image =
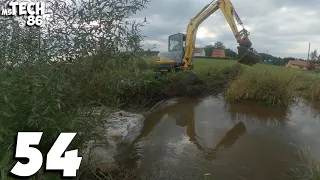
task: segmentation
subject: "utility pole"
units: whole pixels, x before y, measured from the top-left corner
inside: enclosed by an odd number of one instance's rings
[[[309,44],[308,57],[307,61],[308,60],[309,61],[310,49],[310,42]]]
[[[268,64],[269,64],[268,55],[268,48],[267,51],[267,56],[266,54],[267,58],[266,59]]]
[[[268,63],[267,55],[268,53],[268,49],[267,48],[267,52],[265,56],[265,59]]]

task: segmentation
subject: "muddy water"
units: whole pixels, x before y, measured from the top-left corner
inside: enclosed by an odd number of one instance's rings
[[[269,180],[287,178],[292,172],[289,168],[299,168],[303,159],[311,158],[320,162],[320,103],[305,103],[301,102],[289,109],[279,108],[270,108],[242,103],[226,104],[221,97],[208,97],[203,99],[187,99],[173,100],[167,105],[149,115],[145,121],[141,134],[134,142],[130,157],[136,157],[126,160],[126,164],[136,165],[144,179],[172,179],[195,180],[204,179],[204,174],[208,173],[212,175],[206,179],[225,180],[239,179],[256,180]],[[301,150],[308,148],[305,156],[297,154],[297,149]]]

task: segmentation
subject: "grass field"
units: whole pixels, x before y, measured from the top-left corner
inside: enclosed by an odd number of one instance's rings
[[[231,66],[236,64],[237,62],[234,60],[225,60],[215,59],[199,58],[195,58],[194,61],[194,66],[195,64],[194,71],[199,72],[206,70],[210,67],[216,66],[221,67],[231,67]],[[156,64],[156,57],[149,57],[151,58],[146,58],[146,61],[147,63]]]

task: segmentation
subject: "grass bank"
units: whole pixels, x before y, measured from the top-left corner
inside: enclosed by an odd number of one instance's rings
[[[148,81],[145,86],[138,88],[134,88],[134,89],[130,97],[126,101],[126,106],[122,108],[128,108],[133,109],[137,112],[137,106],[139,109],[150,108],[158,102],[164,99],[176,97],[198,97],[207,95],[211,94],[215,94],[224,92],[229,82],[243,70],[245,67],[232,61],[228,62],[220,61],[209,61],[205,59],[198,59],[194,71],[196,73],[185,73],[181,72],[164,76],[157,80],[153,79]],[[155,62],[149,59],[147,63],[149,67],[154,67]]]
[[[253,67],[246,67],[246,70],[237,77],[235,81],[232,82],[226,93],[226,98],[231,101],[238,100],[247,100],[268,105],[275,106],[286,106],[290,105],[293,101],[295,97],[302,97],[307,99],[320,100],[319,92],[320,76],[318,73],[310,72],[282,67],[270,65],[259,64]]]

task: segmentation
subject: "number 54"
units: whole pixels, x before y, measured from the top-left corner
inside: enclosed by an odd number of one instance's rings
[[[30,161],[26,164],[22,164],[21,162],[17,162],[10,172],[15,175],[22,177],[28,177],[33,175],[38,172],[41,167],[43,163],[43,158],[42,154],[38,149],[34,147],[30,147],[30,145],[39,145],[43,132],[18,132],[17,139],[16,149],[15,154],[15,158],[26,158]],[[46,162],[45,170],[63,170],[63,177],[76,177],[76,171],[79,169],[82,159],[83,158],[78,156],[78,149],[69,151],[65,151],[77,133],[61,133],[51,148],[47,155]],[[65,157],[61,157],[63,153],[65,153]]]

